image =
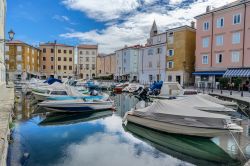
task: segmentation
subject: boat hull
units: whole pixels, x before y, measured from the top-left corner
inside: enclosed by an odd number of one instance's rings
[[[205,137],[210,138],[225,134],[229,132],[229,130],[225,129],[204,128],[200,127],[184,126],[170,123],[162,122],[140,117],[127,114],[125,118],[128,122],[130,122],[143,126],[156,130],[158,130],[164,132],[177,134],[194,136]],[[235,132],[233,131],[231,130],[231,132]]]
[[[58,112],[89,112],[103,110],[110,110],[114,109],[113,103],[111,102],[95,102],[91,103],[87,102],[88,103],[83,102],[81,103],[77,103],[71,102],[73,103],[62,102],[58,103],[54,102],[51,102],[47,103],[40,103],[39,106],[41,106],[48,110]]]

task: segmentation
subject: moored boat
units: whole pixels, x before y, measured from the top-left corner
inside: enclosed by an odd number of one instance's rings
[[[239,126],[231,121],[231,117],[226,115],[219,114],[202,111],[199,110],[180,102],[177,104],[171,100],[158,100],[151,105],[147,107],[143,108],[135,109],[126,113],[124,117],[124,125],[128,122],[136,123],[137,124],[150,128],[164,132],[171,133],[186,135],[198,136],[203,137],[213,137],[230,132],[241,132],[244,130]]]

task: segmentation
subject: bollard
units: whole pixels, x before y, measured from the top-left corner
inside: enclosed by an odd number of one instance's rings
[[[221,88],[221,95],[223,93]]]
[[[243,89],[241,92],[241,97],[243,97]]]
[[[230,90],[230,95],[232,95],[232,90]]]

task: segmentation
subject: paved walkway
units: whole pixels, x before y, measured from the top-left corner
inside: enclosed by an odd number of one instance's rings
[[[8,146],[8,145],[9,125],[11,121],[11,117],[12,111],[14,107],[14,88],[6,88],[6,86],[4,85],[0,85],[0,165],[2,166],[6,166],[6,162]]]

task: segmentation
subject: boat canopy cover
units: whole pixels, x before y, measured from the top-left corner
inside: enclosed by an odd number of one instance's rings
[[[199,96],[205,99],[215,103],[227,106],[237,106],[237,103],[228,101],[225,101],[209,95],[207,94],[199,94]]]
[[[150,87],[150,88],[152,91],[157,89],[160,90],[163,84],[163,81],[158,81],[160,82],[154,82]]]
[[[178,82],[164,82],[162,85],[160,95],[158,96],[170,96],[175,95],[173,96],[182,95],[184,91],[183,90],[183,89]]]
[[[138,116],[143,118],[150,119],[163,122],[175,124],[195,127],[210,128],[216,128],[225,129],[225,124],[226,126],[227,122],[231,122],[231,120],[230,116],[202,111],[199,110],[192,107],[192,103],[188,103],[184,100],[156,100],[152,105],[142,109],[138,109],[133,111],[132,113],[134,116]]]
[[[58,79],[52,78],[50,78],[45,81],[44,82],[44,83],[48,83],[50,85],[56,82],[62,83],[62,81]]]

